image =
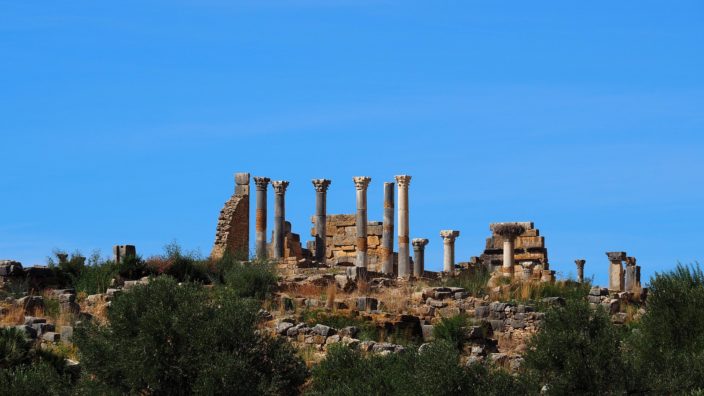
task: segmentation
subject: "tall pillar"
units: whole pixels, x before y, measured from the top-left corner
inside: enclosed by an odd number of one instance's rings
[[[326,196],[327,190],[332,181],[328,179],[313,179],[312,182],[316,191],[316,202],[315,225],[315,254],[316,260],[320,263],[326,263]]]
[[[356,201],[357,205],[356,220],[356,267],[367,268],[367,188],[372,178],[365,176],[352,177],[356,188]]]
[[[444,246],[444,250],[443,271],[450,274],[454,273],[455,256],[454,249],[455,243],[455,239],[460,235],[460,231],[450,230],[442,230],[439,235],[443,238]]]
[[[607,252],[606,254],[610,262],[609,273],[609,290],[614,291],[619,291],[619,292],[624,290],[624,273],[622,263],[626,258],[626,252]]]
[[[271,181],[275,193],[274,224],[274,236],[272,241],[273,253],[275,259],[280,259],[284,257],[285,216],[285,193],[289,183],[288,181]]]
[[[267,258],[266,243],[267,213],[267,191],[270,178],[266,177],[254,177],[256,192],[255,234],[255,254],[258,259],[263,260]]]
[[[407,277],[411,275],[410,259],[409,232],[408,188],[412,177],[408,175],[395,175],[398,188],[398,273],[398,277]]]
[[[414,257],[413,276],[418,279],[424,275],[424,251],[425,247],[429,242],[429,240],[424,238],[414,238],[412,242],[414,253]]]
[[[636,284],[636,257],[626,257],[626,264],[624,278],[624,287],[625,285],[624,291],[633,292],[635,288]]]
[[[380,249],[381,263],[381,267],[382,273],[389,275],[393,275],[394,254],[393,256],[394,240],[394,183],[390,182],[386,182],[384,185],[384,201],[382,237],[382,244]]]
[[[514,241],[517,236],[523,233],[525,229],[522,225],[514,223],[498,223],[494,228],[494,232],[503,238],[503,252],[502,275],[505,277],[513,278],[514,268]]]
[[[586,260],[582,259],[576,259],[575,262],[577,269],[577,282],[580,283],[584,283],[584,266],[586,262]]]

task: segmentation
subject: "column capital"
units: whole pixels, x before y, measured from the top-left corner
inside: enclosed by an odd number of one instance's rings
[[[268,188],[267,187],[271,180],[267,177],[260,177],[254,176],[256,177],[253,177],[255,183],[256,189],[256,190],[260,191],[264,191]]]
[[[312,183],[317,193],[318,192],[326,192],[331,183],[331,180],[327,179],[314,179],[313,178]]]
[[[365,176],[354,176],[353,179],[355,186],[357,190],[365,190],[369,187],[368,186],[371,181],[371,177]]]
[[[271,181],[271,183],[273,187],[275,193],[279,195],[284,195],[288,186],[289,186],[289,181]]]
[[[626,252],[606,252],[606,254],[610,262],[619,262],[619,263],[626,260],[626,256],[627,256]]]
[[[236,185],[249,185],[250,179],[250,174],[248,173],[235,173],[235,181]]]
[[[446,242],[454,242],[455,239],[460,235],[460,231],[452,230],[442,230],[441,232],[440,230],[440,235],[445,241]]]
[[[577,259],[574,261],[578,268],[583,268],[586,262],[586,260],[582,259]]]
[[[636,263],[637,261],[635,257],[626,257],[626,266],[636,266]]]
[[[415,247],[423,248],[425,246],[429,243],[429,239],[423,238],[415,238],[413,239],[412,240],[412,245]]]
[[[399,187],[406,187],[410,185],[411,177],[410,175],[397,175],[396,174],[395,179]]]
[[[525,230],[524,226],[516,223],[500,223],[495,225],[493,231],[497,234],[507,239],[512,240],[523,233]]]

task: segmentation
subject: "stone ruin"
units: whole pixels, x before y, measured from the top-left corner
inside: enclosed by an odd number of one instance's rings
[[[235,192],[225,204],[219,215],[216,232],[215,242],[211,253],[211,257],[218,258],[222,257],[227,250],[235,254],[248,256],[249,252],[249,189],[250,177],[249,173],[237,173],[235,176]]]
[[[548,255],[544,237],[540,235],[539,230],[535,227],[533,222],[511,222],[509,223],[490,223],[491,236],[486,239],[486,246],[482,255],[474,261],[479,263],[492,272],[501,270],[505,275],[517,278],[527,278],[546,281],[554,281],[555,272],[549,269]]]
[[[640,271],[641,267],[635,264],[637,261],[635,257],[629,257],[626,252],[607,252],[606,254],[610,262],[609,269],[609,285],[608,290],[616,292],[640,293],[642,291]],[[626,265],[624,270],[623,265],[624,261]]]
[[[279,265],[290,269],[316,267],[348,267],[348,275],[362,274],[368,271],[401,279],[418,278],[439,275],[425,270],[424,248],[430,240],[425,238],[410,239],[408,195],[411,176],[397,175],[394,182],[384,182],[383,221],[371,221],[367,220],[367,190],[372,178],[364,176],[353,177],[356,190],[357,209],[355,214],[327,214],[326,208],[327,192],[332,183],[329,179],[312,179],[316,195],[316,210],[312,218],[311,241],[302,242],[300,236],[294,233],[285,215],[285,195],[289,182],[284,180],[274,181],[267,177],[254,177],[256,188],[256,233],[255,250],[257,259],[274,259]],[[454,275],[458,271],[483,267],[511,278],[549,282],[555,281],[555,271],[550,270],[544,238],[532,222],[490,223],[491,236],[487,240],[483,254],[463,263],[455,263],[455,241],[461,235],[459,230],[444,230],[440,232],[444,247],[442,276]],[[235,193],[225,204],[218,219],[215,241],[210,257],[219,258],[227,251],[239,254],[249,252],[249,173],[236,173],[235,178]],[[267,192],[269,184],[274,188],[274,220],[271,242],[267,244]],[[394,252],[394,237],[398,242],[398,251]],[[399,224],[393,223],[395,213]]]

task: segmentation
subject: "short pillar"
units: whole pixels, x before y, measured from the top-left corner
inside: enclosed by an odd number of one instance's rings
[[[356,202],[357,206],[356,219],[356,259],[355,266],[367,269],[367,191],[371,178],[366,176],[358,176],[353,178],[356,189]]]
[[[584,283],[584,266],[586,262],[586,260],[582,259],[576,259],[575,262],[577,270],[577,282],[580,283]]]
[[[312,182],[316,191],[316,202],[315,225],[315,258],[320,263],[326,263],[326,193],[331,181],[327,179],[314,179]]]
[[[624,278],[624,291],[633,292],[635,288],[636,284],[636,257],[626,257],[626,262]]]
[[[395,175],[398,188],[398,269],[398,278],[407,277],[411,275],[410,258],[409,223],[408,192],[408,188],[412,177],[408,175]]]
[[[113,261],[118,264],[122,262],[125,257],[130,256],[136,256],[136,247],[133,245],[114,245],[113,248]]]
[[[533,262],[531,261],[521,261],[520,264],[522,268],[522,280],[527,281],[531,279],[532,277],[532,270]]]
[[[494,232],[503,238],[503,254],[502,275],[505,277],[513,277],[514,267],[514,241],[516,237],[520,235],[525,231],[524,227],[519,224],[513,223],[500,223],[494,227]]]
[[[380,250],[381,266],[382,273],[389,275],[393,275],[394,254],[393,256],[394,240],[394,183],[390,182],[386,182],[384,185],[383,224],[382,233],[382,242]]]
[[[288,181],[272,181],[271,183],[275,193],[274,224],[274,236],[272,241],[273,255],[275,259],[280,259],[284,257],[284,247],[285,225],[285,193],[289,183]]]
[[[444,250],[443,271],[449,274],[454,273],[455,255],[454,249],[455,245],[455,240],[460,234],[460,232],[455,230],[442,230],[439,235],[443,238],[444,246]]]
[[[414,257],[413,276],[418,279],[424,275],[424,251],[425,247],[429,242],[429,240],[424,238],[413,238],[412,242],[414,253]]]
[[[609,290],[619,292],[624,290],[624,273],[622,263],[626,258],[626,252],[607,252],[606,254],[608,258],[610,263],[609,270]]]
[[[263,260],[267,258],[266,239],[267,217],[267,191],[270,180],[268,177],[254,177],[256,193],[255,233],[255,254],[258,259]]]

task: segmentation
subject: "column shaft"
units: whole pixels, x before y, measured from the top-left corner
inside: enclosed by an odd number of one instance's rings
[[[256,189],[256,203],[255,226],[255,254],[258,259],[263,260],[267,258],[266,240],[267,216],[267,189],[270,179],[265,177],[254,177]]]
[[[444,230],[440,232],[441,237],[443,237],[444,249],[443,271],[450,274],[454,274],[455,254],[454,249],[456,236],[457,238],[460,234],[460,231],[448,230]]]
[[[409,223],[408,196],[408,188],[411,180],[411,176],[405,175],[399,175],[395,177],[398,185],[398,272],[398,277],[407,277],[411,275],[410,258]]]
[[[274,258],[279,259],[284,258],[284,248],[285,226],[285,192],[289,182],[285,181],[273,181],[272,185],[274,189],[275,195],[274,226],[274,237],[272,241],[272,247]]]
[[[312,182],[316,190],[316,203],[315,226],[315,254],[316,260],[320,263],[326,263],[326,199],[327,189],[331,182],[330,180],[324,179],[314,179]]]
[[[429,241],[428,239],[421,238],[417,238],[412,241],[414,253],[414,257],[413,276],[416,278],[421,278],[424,274],[424,251],[425,247]]]
[[[356,201],[357,205],[356,220],[356,259],[355,266],[367,269],[367,187],[372,178],[366,177],[355,177],[353,180],[356,186]]]
[[[383,223],[382,234],[381,259],[382,273],[391,275],[393,272],[393,265],[394,257],[393,253],[394,235],[394,183],[384,183],[384,200]]]
[[[503,258],[502,271],[505,276],[511,276],[514,271],[514,243],[513,238],[509,238],[504,240],[503,245]]]

